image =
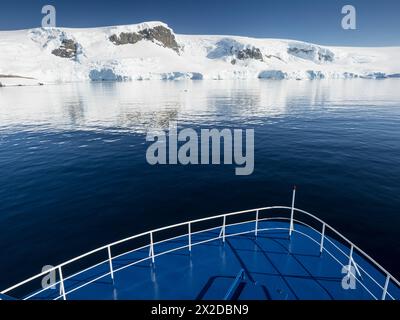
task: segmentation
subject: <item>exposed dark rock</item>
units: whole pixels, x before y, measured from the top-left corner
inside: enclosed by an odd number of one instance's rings
[[[287,51],[290,54],[296,56],[300,58],[305,59],[322,62],[332,62],[334,59],[334,53],[327,49],[311,45],[303,44],[297,44],[293,45],[290,45]]]
[[[343,76],[347,79],[359,78],[359,75],[352,72],[345,72],[344,71]]]
[[[35,79],[31,77],[29,77],[22,76],[10,74],[6,75],[4,74],[0,74],[0,78],[13,78],[28,79]]]
[[[146,40],[154,42],[162,45],[175,51],[179,53],[180,46],[176,41],[175,35],[169,29],[162,26],[157,26],[153,28],[148,28],[140,31],[136,33],[135,32],[129,33],[122,33],[118,36],[114,34],[109,37],[109,40],[116,45],[134,44],[142,40]]]
[[[253,59],[263,61],[263,56],[259,48],[253,47],[252,48],[248,48],[240,50],[236,53],[237,59],[244,60],[249,59]]]
[[[273,58],[283,61],[282,58],[276,55],[265,55],[265,57],[269,59]]]
[[[162,26],[157,26],[155,27],[150,29],[146,29],[139,32],[146,40],[150,40],[151,41],[155,40],[161,43],[166,47],[170,48],[176,51],[177,52],[179,52],[179,46],[177,42],[176,43],[175,35],[168,29]]]
[[[239,62],[237,60],[257,59],[256,60],[263,61],[263,56],[260,49],[252,46],[248,46],[236,40],[229,38],[223,38],[216,43],[215,47],[211,48],[207,55],[207,58],[212,59],[223,59],[225,58],[230,59],[230,63],[233,65]]]
[[[143,39],[143,36],[136,33],[127,33],[123,32],[118,36],[114,34],[112,36],[108,39],[116,45],[134,44]]]
[[[313,53],[314,50],[310,49],[303,49],[295,47],[291,47],[287,49],[289,54],[293,54],[298,55],[296,54],[302,53],[307,55]]]
[[[331,62],[333,61],[333,57],[332,55],[328,53],[318,52],[318,55],[319,61]]]
[[[0,87],[3,87],[2,83],[0,81]]]
[[[76,43],[72,40],[68,39],[65,39],[61,41],[63,42],[59,48],[52,51],[52,54],[63,58],[75,58],[77,54],[78,48],[78,44]]]

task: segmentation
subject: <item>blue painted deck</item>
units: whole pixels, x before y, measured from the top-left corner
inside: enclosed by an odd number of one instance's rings
[[[254,230],[254,222],[231,226],[227,226],[225,243],[220,239],[192,246],[191,254],[187,248],[155,257],[155,265],[149,259],[114,273],[114,283],[109,275],[70,293],[73,289],[109,271],[109,263],[105,262],[98,266],[66,280],[65,285],[68,300],[75,299],[179,299],[220,300],[224,298],[242,269],[244,270],[244,279],[239,279],[231,295],[232,300],[269,300],[320,299],[324,300],[339,299],[381,299],[382,289],[365,274],[365,270],[383,287],[385,282],[385,276],[363,258],[355,253],[353,257],[361,272],[355,289],[342,289],[342,265],[348,265],[348,258],[340,250],[348,254],[350,249],[331,239],[325,241],[325,250],[320,255],[319,246],[321,235],[311,228],[297,224],[291,238],[288,237],[288,222],[264,221],[259,223],[259,229],[283,228],[280,230],[271,230],[259,231],[257,237],[252,233],[229,237],[229,234]],[[149,256],[149,247],[114,259],[113,264],[114,270]],[[155,246],[155,254],[183,246],[188,245],[188,236],[183,236]],[[218,237],[221,229],[214,230],[193,235],[191,243]],[[39,294],[35,299],[53,299],[59,296],[59,288],[55,290],[49,289]],[[388,293],[396,299],[400,298],[400,289],[390,284]]]

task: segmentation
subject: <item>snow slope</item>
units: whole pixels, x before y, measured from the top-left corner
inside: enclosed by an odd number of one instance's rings
[[[5,85],[20,85],[80,81],[112,80],[181,79],[244,79],[255,78],[278,79],[311,79],[334,78],[377,78],[400,77],[400,47],[371,48],[339,47],[327,47],[298,41],[271,39],[260,39],[230,36],[175,35],[167,25],[161,22],[148,22],[143,24],[85,29],[51,28],[41,28],[17,31],[0,31],[0,84]],[[161,26],[169,31],[179,45],[179,50],[175,50],[156,40],[148,38],[132,43],[117,45],[110,40],[111,36],[132,33],[136,34]],[[55,50],[66,56],[54,55]]]

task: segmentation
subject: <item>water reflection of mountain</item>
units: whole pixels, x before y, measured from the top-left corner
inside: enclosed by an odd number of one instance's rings
[[[107,128],[111,130],[123,130],[142,132],[147,128],[167,128],[169,121],[177,121],[184,124],[189,123],[208,126],[240,121],[244,124],[260,123],[271,121],[286,114],[296,115],[296,107],[299,103],[308,105],[311,112],[315,106],[323,107],[327,111],[351,106],[358,103],[368,104],[370,99],[375,101],[381,96],[390,101],[399,101],[400,91],[395,89],[399,80],[388,80],[383,82],[364,80],[326,80],[324,81],[164,81],[150,81],[123,83],[110,82],[79,84],[70,84],[39,87],[8,88],[0,92],[0,127],[11,127],[28,126],[32,129],[47,128],[53,130],[75,129],[84,130],[91,130]]]

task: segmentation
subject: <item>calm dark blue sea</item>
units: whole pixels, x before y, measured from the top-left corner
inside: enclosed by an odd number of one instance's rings
[[[0,290],[40,271],[43,265],[53,265],[115,240],[160,226],[232,211],[272,205],[290,205],[292,185],[298,186],[296,206],[315,214],[325,220],[362,248],[396,276],[400,275],[400,80],[303,81],[229,81],[101,83],[9,88],[0,88]],[[156,127],[167,128],[169,121],[177,121],[182,128],[255,128],[255,170],[251,176],[235,176],[235,165],[183,166],[179,165],[151,166],[146,162],[146,130]]]

